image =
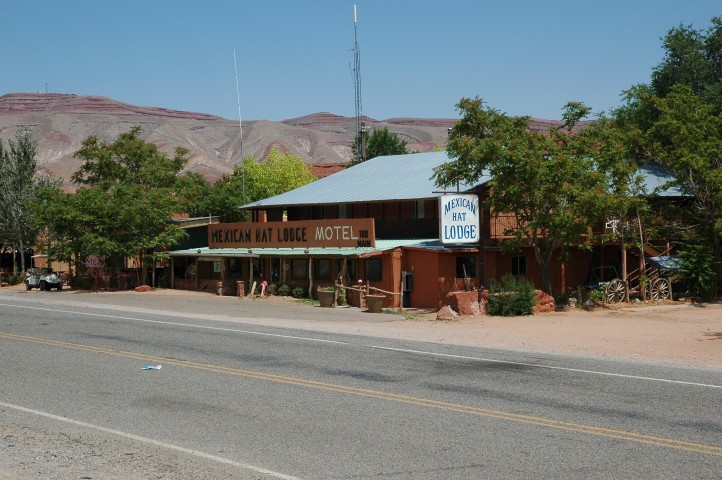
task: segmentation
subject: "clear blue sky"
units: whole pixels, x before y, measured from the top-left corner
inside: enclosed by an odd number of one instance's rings
[[[241,112],[244,120],[283,120],[321,111],[353,117],[355,103],[350,67],[354,40],[353,5],[358,5],[358,39],[360,43],[363,113],[378,120],[394,117],[459,118],[454,106],[460,98],[481,96],[490,106],[510,114],[558,120],[564,102],[579,99],[599,113],[619,104],[619,92],[637,83],[648,82],[652,68],[663,58],[660,37],[680,23],[706,29],[712,16],[722,15],[721,0],[507,0],[309,0],[305,1],[285,0],[122,0],[12,0],[2,5],[0,93],[45,91],[47,81],[49,92],[107,96],[128,103],[207,113],[238,120],[233,55],[236,49],[241,97]]]

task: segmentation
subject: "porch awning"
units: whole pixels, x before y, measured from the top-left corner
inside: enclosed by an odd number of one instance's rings
[[[430,242],[438,242],[438,240],[430,239],[401,239],[397,240],[376,240],[376,247],[343,247],[333,248],[327,247],[305,248],[233,248],[213,249],[206,247],[172,251],[167,254],[172,257],[222,257],[245,258],[272,257],[363,257],[370,256],[400,247],[421,246]]]

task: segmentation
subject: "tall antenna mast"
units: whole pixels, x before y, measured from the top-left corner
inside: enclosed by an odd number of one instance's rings
[[[355,93],[355,131],[357,136],[356,155],[356,164],[364,161],[365,154],[362,121],[361,123],[362,113],[361,90],[360,61],[360,52],[357,37],[357,7],[354,3],[354,38],[355,40],[353,50],[354,62],[351,68],[352,72],[352,77]]]
[[[241,113],[240,102],[240,98],[238,76],[237,70],[236,53],[235,48],[233,52],[234,58],[234,65],[235,77],[237,96],[237,103],[239,123],[240,141],[240,151],[242,174],[242,199],[244,206],[246,203],[245,180],[245,160],[243,156],[243,133]]]

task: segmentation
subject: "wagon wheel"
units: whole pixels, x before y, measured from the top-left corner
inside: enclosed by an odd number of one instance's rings
[[[651,297],[653,301],[665,300],[670,297],[670,284],[668,279],[664,278],[659,278],[652,283],[651,292]]]
[[[196,265],[194,264],[190,264],[186,269],[185,274],[185,278],[188,279],[194,279],[196,276]]]
[[[624,300],[626,296],[626,286],[625,282],[618,278],[613,280],[607,285],[605,289],[605,293],[606,299],[608,303],[617,303]]]

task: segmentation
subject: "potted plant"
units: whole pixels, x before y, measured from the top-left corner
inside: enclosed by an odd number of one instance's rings
[[[386,296],[384,295],[366,295],[365,297],[367,308],[369,313],[381,313],[382,309]]]
[[[328,308],[335,307],[334,297],[335,297],[335,287],[322,287],[317,290],[317,294],[319,299],[320,305],[322,307]]]

